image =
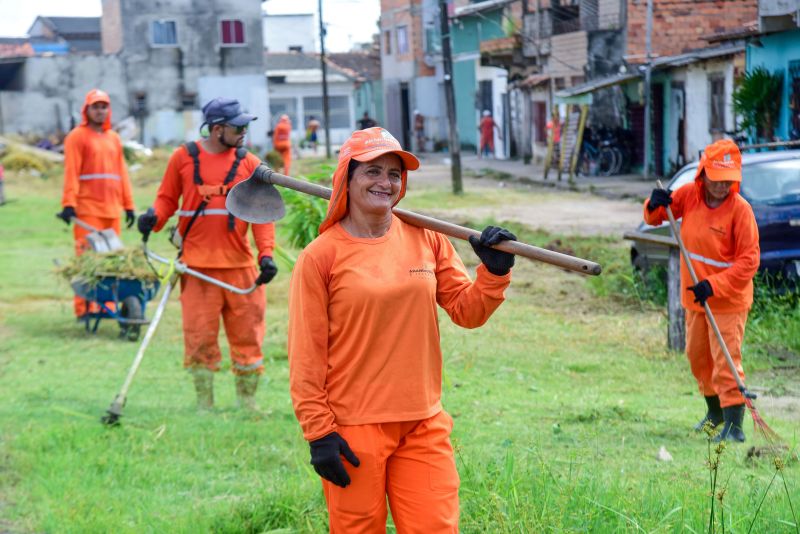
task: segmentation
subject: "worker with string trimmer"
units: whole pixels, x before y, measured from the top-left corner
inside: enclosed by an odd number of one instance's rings
[[[256,279],[258,284],[266,284],[276,275],[277,268],[272,258],[275,236],[274,223],[250,225],[227,211],[225,201],[229,189],[252,174],[261,161],[242,146],[248,125],[256,117],[244,112],[237,100],[214,98],[202,108],[209,135],[198,142],[190,142],[176,149],[169,161],[153,207],[138,219],[138,228],[145,237],[152,231],[160,231],[172,215],[178,212],[179,259],[193,270],[231,286],[248,287]],[[222,318],[229,344],[238,400],[241,407],[256,410],[255,395],[260,376],[264,371],[262,345],[265,332],[264,316],[266,303],[265,290],[261,287],[252,292],[235,293],[197,277],[184,274],[181,278],[181,298],[185,352],[184,365],[193,375],[199,409],[211,409],[214,403],[213,378],[219,367],[221,356],[218,340],[219,323]],[[257,262],[253,257],[248,234],[251,227],[258,254]]]
[[[757,425],[761,420],[753,407],[744,384],[741,349],[748,313],[753,301],[753,279],[759,264],[759,238],[757,225],[752,208],[739,193],[741,179],[741,155],[737,145],[730,140],[720,140],[706,147],[698,167],[694,182],[673,192],[660,188],[654,189],[644,208],[644,221],[651,225],[658,225],[668,219],[683,218],[678,239],[683,249],[684,260],[681,265],[682,304],[686,310],[686,351],[692,372],[707,403],[707,415],[694,427],[698,432],[708,423],[715,426],[725,423],[716,440],[743,442],[745,437],[742,427],[745,404],[749,406]]]

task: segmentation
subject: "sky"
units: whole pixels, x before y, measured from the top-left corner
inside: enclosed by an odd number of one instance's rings
[[[327,25],[326,50],[338,52],[350,50],[355,43],[370,42],[372,34],[377,32],[377,21],[380,15],[380,0],[323,0],[323,17]],[[101,0],[0,0],[0,37],[24,36],[37,15],[64,16],[101,16]],[[317,13],[317,0],[269,0],[262,5],[268,14],[309,13]]]

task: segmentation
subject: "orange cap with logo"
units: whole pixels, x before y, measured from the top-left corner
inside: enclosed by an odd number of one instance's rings
[[[737,145],[731,139],[722,139],[711,144],[706,147],[697,169],[696,178],[704,171],[709,180],[716,181],[724,181],[741,182],[742,178],[742,160],[741,153]]]
[[[407,171],[419,169],[419,161],[412,153],[403,150],[399,142],[386,130],[380,127],[375,127],[356,131],[341,147],[337,166],[332,178],[333,190],[326,217],[320,225],[319,232],[321,234],[346,215],[348,207],[348,170],[351,160],[355,160],[359,162],[367,162],[389,153],[395,154],[401,158],[403,164],[401,189],[397,201],[403,198],[406,189]]]

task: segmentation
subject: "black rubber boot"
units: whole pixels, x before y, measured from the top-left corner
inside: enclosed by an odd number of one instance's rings
[[[720,403],[719,397],[715,395],[716,396],[706,396],[704,397],[707,404],[707,412],[703,419],[694,426],[694,430],[698,432],[702,431],[705,424],[709,422],[715,427],[723,423],[723,412]]]
[[[717,442],[725,440],[727,441],[744,442],[745,438],[742,425],[745,408],[745,404],[739,404],[722,408],[724,421],[724,425],[722,431],[713,441]]]

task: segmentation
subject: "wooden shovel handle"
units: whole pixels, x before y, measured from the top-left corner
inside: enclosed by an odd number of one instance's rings
[[[502,251],[539,261],[584,274],[593,275],[599,275],[602,269],[599,264],[583,259],[537,247],[518,241],[503,241],[492,247]],[[475,230],[395,207],[392,211],[403,221],[415,226],[431,230],[452,237],[468,241],[470,236],[480,237],[481,233]],[[273,171],[268,177],[264,177],[265,181],[311,195],[326,199],[330,199],[332,193],[331,189],[315,184],[286,176]]]

